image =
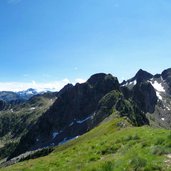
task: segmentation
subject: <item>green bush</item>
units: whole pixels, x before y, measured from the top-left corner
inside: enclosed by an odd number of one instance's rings
[[[119,146],[114,145],[112,146],[105,147],[105,146],[100,150],[100,154],[104,155],[116,153],[119,148]]]
[[[138,156],[136,156],[130,161],[130,165],[134,168],[132,169],[137,170],[145,167],[147,163],[147,161],[145,159]]]
[[[167,151],[165,147],[161,146],[153,146],[151,150],[151,153],[154,155],[162,155],[167,153]]]
[[[132,140],[139,140],[141,138],[136,134],[132,136]]]
[[[101,158],[98,156],[91,156],[89,159],[90,162],[93,162],[99,160]]]
[[[131,135],[127,135],[127,136],[123,138],[123,141],[128,141],[132,140],[132,136]]]
[[[164,138],[157,138],[156,143],[155,141],[155,145],[160,145],[164,143],[165,142]]]
[[[110,161],[106,162],[105,163],[102,167],[102,171],[113,171],[114,169],[114,164]]]

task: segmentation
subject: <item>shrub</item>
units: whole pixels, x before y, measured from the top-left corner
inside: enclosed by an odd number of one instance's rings
[[[130,162],[130,163],[134,170],[139,170],[137,169],[144,168],[146,166],[147,162],[146,160],[138,156],[135,156]]]
[[[156,143],[155,141],[155,145],[160,145],[164,143],[166,141],[162,138],[157,138]]]
[[[120,146],[112,146],[108,147],[110,146],[106,147],[104,146],[100,151],[101,154],[104,155],[115,153],[116,153],[119,147]]]
[[[136,134],[132,136],[132,140],[139,140],[141,138]]]
[[[89,160],[91,162],[99,160],[101,158],[98,156],[91,156]]]
[[[114,164],[110,161],[106,162],[105,163],[102,167],[102,171],[113,171],[114,169]]]
[[[165,148],[161,146],[153,146],[151,150],[151,153],[154,155],[162,155],[167,153]]]
[[[127,135],[127,136],[123,138],[123,141],[128,141],[132,140],[132,136],[131,135]]]

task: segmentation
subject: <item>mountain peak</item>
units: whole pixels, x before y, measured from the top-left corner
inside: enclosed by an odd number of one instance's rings
[[[138,81],[136,82],[140,82],[151,79],[153,76],[152,74],[144,70],[140,69],[137,73],[134,78]]]
[[[99,73],[97,74],[95,74],[90,77],[87,82],[89,84],[94,87],[100,87],[98,88],[102,87],[100,88],[104,87],[103,88],[107,86],[108,88],[110,87],[112,89],[119,89],[119,82],[117,78],[117,77],[112,76],[111,74]]]
[[[63,87],[58,93],[58,95],[61,95],[67,91],[71,88],[73,87],[73,85],[69,83]]]
[[[104,73],[99,73],[92,75],[87,81],[88,83],[93,85],[94,84],[99,81],[101,81],[105,78],[106,74]]]
[[[138,83],[142,83],[140,82],[146,81],[154,77],[153,76],[153,75],[144,70],[140,69],[133,78],[130,79],[126,81],[124,80],[121,84],[121,86],[125,86],[125,85],[130,88],[132,88]]]
[[[162,76],[164,80],[168,78],[169,77],[171,77],[171,68],[169,68],[167,69],[162,72]]]

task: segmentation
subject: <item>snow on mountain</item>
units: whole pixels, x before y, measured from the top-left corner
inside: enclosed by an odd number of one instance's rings
[[[157,122],[162,126],[167,128],[170,127],[171,127],[170,120],[171,122],[171,69],[167,69],[160,74],[153,75],[145,71],[141,70],[138,71],[136,75],[132,78],[128,80],[121,83],[121,87],[125,87],[127,88],[131,91],[135,89],[137,89],[137,87],[141,87],[142,84],[146,84],[150,83],[154,89],[157,99],[158,99],[156,105],[155,103],[155,108],[153,112],[150,115],[148,112],[147,116],[151,118]],[[151,96],[150,91],[149,93],[146,89],[147,96]],[[136,84],[132,84],[136,81],[138,82]]]

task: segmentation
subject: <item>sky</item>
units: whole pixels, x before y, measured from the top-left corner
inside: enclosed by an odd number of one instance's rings
[[[162,72],[163,70],[171,67],[171,0],[71,0],[0,0],[0,90],[11,90],[16,91],[32,87],[38,89],[49,88],[54,88],[58,90],[68,83],[85,82],[92,74],[101,72],[110,73],[117,77],[121,81],[133,77],[137,71],[141,68],[150,72],[153,74]]]

